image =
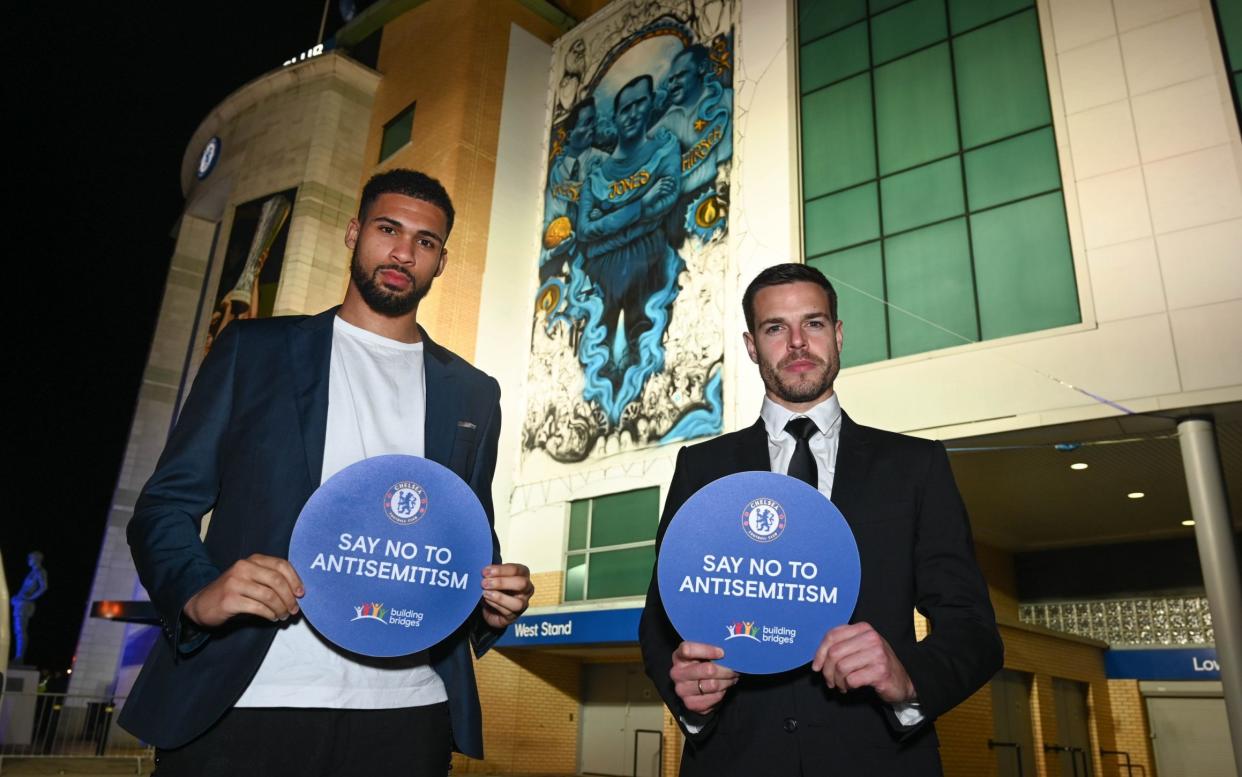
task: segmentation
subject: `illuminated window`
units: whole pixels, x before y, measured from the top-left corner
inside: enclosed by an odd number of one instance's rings
[[[1080,322],[1080,315],[1038,21],[1032,0],[799,0],[801,130],[805,257],[834,281],[850,336],[841,364],[849,366]]]
[[[379,161],[384,161],[404,146],[411,141],[415,104],[411,104],[384,126],[382,137]]]
[[[647,589],[655,562],[655,537],[659,520],[659,488],[649,488],[571,502],[570,523],[565,562],[564,602],[644,595]]]

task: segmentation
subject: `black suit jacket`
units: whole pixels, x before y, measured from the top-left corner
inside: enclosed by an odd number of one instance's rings
[[[667,619],[654,574],[640,625],[640,639],[646,670],[675,717],[705,724],[699,732],[688,735],[681,766],[681,777],[704,775],[921,775],[941,773],[933,719],[961,702],[990,679],[1002,664],[1003,651],[984,579],[975,560],[968,520],[942,445],[858,425],[843,415],[832,498],[851,526],[859,547],[862,570],[860,593],[852,622],[868,622],[889,642],[916,687],[925,722],[909,728],[900,727],[891,708],[868,689],[843,694],[827,688],[821,676],[807,666],[781,674],[743,676],[712,715],[703,720],[684,709],[670,681],[671,655],[681,640]],[[675,512],[699,488],[721,477],[741,471],[771,471],[766,432],[761,421],[751,427],[680,450],[657,537],[657,546]],[[931,620],[931,635],[916,643],[912,614],[916,608]]]
[[[236,618],[218,629],[194,633],[181,614],[186,602],[236,561],[256,553],[286,558],[293,526],[305,502],[320,483],[325,440],[334,309],[312,317],[284,317],[236,322],[228,327],[207,356],[156,469],[138,499],[127,533],[138,574],[161,616],[166,638],[155,643],[120,716],[121,724],[147,742],[163,748],[179,747],[201,734],[226,712],[244,692],[265,656],[279,626],[259,619]],[[492,521],[491,487],[500,423],[498,383],[423,335],[426,394],[425,457],[448,467],[469,484]],[[457,632],[431,650],[431,664],[446,684],[455,749],[473,757],[482,758],[481,715],[470,653],[471,643],[480,656],[498,636],[476,612]],[[202,517],[213,512],[206,541],[198,540]],[[499,561],[499,545],[493,530],[493,560]]]

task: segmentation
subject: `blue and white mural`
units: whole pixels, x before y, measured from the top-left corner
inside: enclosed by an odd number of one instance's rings
[[[721,293],[727,260],[728,207],[733,125],[734,1],[726,0],[635,0],[615,3],[558,42],[551,88],[551,116],[538,289],[534,301],[531,372],[523,441],[526,452],[543,451],[555,461],[573,462],[630,449],[719,433],[722,428],[721,374],[723,346]]]

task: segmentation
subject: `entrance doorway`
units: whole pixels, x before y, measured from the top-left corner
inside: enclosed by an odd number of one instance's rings
[[[1089,729],[1088,688],[1086,684],[1054,677],[1052,682],[1060,750],[1055,751],[1060,762],[1060,774],[1081,777],[1090,777],[1092,760]]]
[[[1228,728],[1223,695],[1219,696],[1176,697],[1148,696],[1146,701],[1158,776],[1163,777],[1205,777],[1217,775],[1223,777],[1237,774]]]
[[[995,766],[998,777],[1030,777],[1035,774],[1034,744],[1030,701],[1032,680],[1030,674],[1002,668],[991,682],[992,703],[994,724],[991,746],[996,758]]]
[[[584,664],[580,748],[580,773],[621,777],[658,777],[660,770],[663,718],[663,704],[654,686],[646,676],[640,664]]]

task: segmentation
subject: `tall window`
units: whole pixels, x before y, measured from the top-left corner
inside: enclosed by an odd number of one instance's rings
[[[416,105],[412,104],[384,125],[381,141],[381,147],[379,161],[384,161],[405,145],[410,142],[412,135],[412,124]]]
[[[1242,0],[1215,0],[1214,5],[1221,40],[1222,40],[1226,63],[1233,91],[1236,110],[1242,111]]]
[[[647,591],[655,561],[654,542],[659,520],[659,488],[649,488],[572,502],[565,565],[564,602],[643,595]]]
[[[802,167],[805,257],[834,281],[849,336],[841,358],[845,367],[962,344],[1076,323],[1080,317],[1037,15],[1031,0],[799,0]]]

